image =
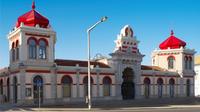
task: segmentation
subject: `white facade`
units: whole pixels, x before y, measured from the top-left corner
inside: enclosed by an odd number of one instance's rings
[[[195,96],[200,97],[200,58],[198,55],[195,59],[195,73],[196,71],[195,80]]]
[[[87,62],[88,61],[55,59],[55,55],[56,33],[49,27],[43,28],[38,25],[34,26],[28,26],[21,23],[21,26],[10,32],[8,36],[10,57],[10,64],[7,68],[0,70],[0,95],[4,97],[9,102],[20,104],[37,104],[39,95],[41,96],[42,102],[43,104],[47,104],[51,103],[54,104],[78,101],[85,101],[87,94]],[[176,49],[156,50],[152,52],[152,66],[147,66],[141,65],[142,59],[144,55],[140,53],[138,46],[139,42],[134,35],[133,29],[128,24],[121,29],[120,33],[117,37],[116,44],[114,51],[110,54],[111,58],[97,58],[90,63],[95,67],[91,70],[92,96],[93,100],[131,99],[152,98],[184,97],[194,97],[194,57],[195,51],[181,47],[182,48]],[[173,67],[169,69],[168,57],[173,57]],[[192,59],[189,63],[184,60],[187,56]]]

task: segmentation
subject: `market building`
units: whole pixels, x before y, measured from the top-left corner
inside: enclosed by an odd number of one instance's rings
[[[88,81],[87,78],[87,61],[79,60],[55,59],[56,32],[51,28],[49,20],[35,10],[35,5],[33,1],[32,10],[31,10],[18,18],[15,28],[8,34],[10,63],[9,66],[0,70],[0,96],[9,102],[20,104],[37,104],[39,95],[41,99],[42,104],[54,104],[79,101],[84,101],[87,96]],[[159,98],[188,97],[194,97],[194,57],[195,51],[191,49],[186,48],[186,43],[175,36],[173,30],[167,39],[160,44],[159,49],[152,51],[152,65],[140,65],[144,56],[140,51],[138,47],[139,42],[135,36],[133,30],[129,25],[125,25],[121,30],[115,42],[116,44],[114,51],[110,53],[110,57],[108,58],[99,55],[99,56],[90,62],[93,67],[91,71],[91,91],[93,100],[110,100],[117,99],[121,100],[130,99]]]

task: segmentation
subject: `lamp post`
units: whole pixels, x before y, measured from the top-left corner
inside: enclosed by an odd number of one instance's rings
[[[107,20],[107,19],[106,15],[105,17],[101,18],[102,19],[97,22],[92,26],[88,29],[87,29],[88,43],[88,49],[87,47],[88,53],[88,108],[90,111],[91,107],[91,82],[90,75],[91,77],[90,70],[91,70],[90,65],[90,33],[92,30],[93,29],[99,24]]]

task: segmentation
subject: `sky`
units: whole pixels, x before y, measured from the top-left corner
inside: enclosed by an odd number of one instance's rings
[[[200,0],[35,0],[36,8],[37,11],[49,19],[51,25],[57,34],[57,39],[55,51],[55,59],[60,59],[87,60],[87,37],[86,30],[103,16],[108,16],[108,20],[105,22],[98,25],[91,33],[91,57],[94,57],[98,52],[105,56],[109,57],[109,54],[113,52],[115,45],[114,40],[116,40],[118,35],[123,27],[128,24],[133,28],[134,34],[140,42],[139,45],[140,52],[145,55],[142,64],[149,65],[151,64],[151,53],[155,48],[159,49],[159,44],[170,36],[170,31],[174,29],[174,35],[187,43],[187,48],[194,49],[200,54],[200,17]],[[12,28],[14,27],[18,17],[31,10],[32,0],[0,0],[0,68],[5,67],[9,65],[9,55],[7,35]]]

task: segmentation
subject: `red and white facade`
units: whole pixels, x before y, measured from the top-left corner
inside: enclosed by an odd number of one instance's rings
[[[38,97],[40,94],[42,103],[46,104],[51,103],[61,103],[77,101],[85,101],[87,94],[87,61],[73,60],[55,59],[56,32],[51,29],[49,21],[46,17],[43,16],[35,10],[35,5],[33,2],[32,10],[19,17],[17,21],[16,26],[13,31],[8,34],[10,58],[10,66],[0,70],[0,99],[4,98],[10,102],[20,104],[38,104]],[[131,99],[148,98],[182,97],[194,96],[194,57],[195,51],[186,48],[186,43],[180,39],[176,38],[172,32],[170,37],[162,43],[160,45],[160,49],[152,51],[152,66],[141,65],[142,59],[145,56],[140,53],[138,46],[139,42],[134,35],[133,29],[128,24],[122,29],[115,42],[116,46],[113,52],[110,54],[111,58],[97,58],[90,63],[95,67],[91,70],[92,96],[93,100]]]

